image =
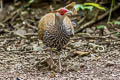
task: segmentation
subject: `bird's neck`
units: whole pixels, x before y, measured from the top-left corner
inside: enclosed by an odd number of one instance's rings
[[[64,15],[56,14],[55,20],[56,22],[55,21],[56,26],[55,26],[59,32],[58,33],[57,35],[61,35],[66,36],[68,35],[66,29],[64,22],[63,22],[65,17],[67,16]]]
[[[58,13],[55,14],[55,19],[56,23],[61,24],[62,24],[65,17],[65,15],[61,15]]]
[[[60,33],[64,31],[65,31],[65,26],[63,20],[64,22],[65,15],[61,15],[58,13],[56,13],[55,16],[55,23],[56,27]]]

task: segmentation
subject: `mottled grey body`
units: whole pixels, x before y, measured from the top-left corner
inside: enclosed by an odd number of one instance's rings
[[[70,28],[68,26],[67,28],[67,24],[66,26],[63,21],[64,19],[64,15],[61,19],[60,17],[62,16],[57,16],[56,14],[55,18],[56,16],[56,20],[54,21],[56,21],[54,26],[50,27],[54,29],[53,30],[52,32],[48,30],[45,31],[43,38],[43,43],[47,46],[53,48],[57,48],[57,50],[61,50],[63,47],[65,45],[69,42],[70,38],[73,34]]]
[[[70,39],[70,37],[65,35],[63,37],[62,35],[64,34],[53,34],[46,31],[44,36],[43,39],[43,43],[47,46],[53,48],[58,48],[56,49],[61,50],[63,46],[67,44]],[[61,36],[60,37],[60,35],[61,35]]]

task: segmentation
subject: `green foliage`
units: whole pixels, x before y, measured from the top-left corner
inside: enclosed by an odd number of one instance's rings
[[[113,21],[113,24],[118,25],[120,25],[120,21]]]
[[[91,11],[93,10],[93,6],[85,6],[85,9],[87,9]]]
[[[93,9],[93,7],[91,6],[86,6],[82,4],[77,4],[73,7],[77,10],[75,11],[79,11],[80,9],[84,10],[88,10],[92,11]]]
[[[77,4],[75,5],[74,6],[75,10],[78,11],[79,11],[80,8],[84,6],[81,4]]]
[[[33,0],[29,0],[29,4],[33,3],[35,1]]]
[[[88,6],[92,6],[97,8],[101,10],[104,10],[105,12],[106,9],[98,4],[96,3],[86,3],[83,5]]]
[[[21,11],[21,15],[25,15],[29,12],[26,11]]]
[[[100,25],[96,26],[97,28],[98,29],[104,29],[105,25]]]
[[[111,22],[111,20],[112,10],[115,4],[115,0],[112,0],[111,6],[108,19],[107,25],[108,24],[112,23]]]
[[[27,7],[28,7],[36,0],[29,0],[29,1],[26,6]]]
[[[86,3],[84,4],[76,4],[74,7],[76,11],[79,11],[80,9],[84,10],[88,10],[92,11],[94,7],[95,7],[101,10],[107,10],[105,8],[100,6],[99,4],[93,3]]]
[[[116,32],[115,31],[114,36],[118,37],[120,34],[120,32]]]
[[[89,10],[92,11],[93,10],[93,6],[86,6],[82,4],[77,4],[73,7],[77,10],[75,11],[79,11],[79,9],[85,10]]]

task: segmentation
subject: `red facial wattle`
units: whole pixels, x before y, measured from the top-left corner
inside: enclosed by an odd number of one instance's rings
[[[63,15],[68,11],[64,9],[60,9],[59,12],[60,15]]]

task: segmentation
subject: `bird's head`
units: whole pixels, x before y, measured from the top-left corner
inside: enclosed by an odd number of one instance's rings
[[[61,8],[57,10],[57,14],[58,12],[61,16],[68,15],[68,16],[73,15],[73,12],[72,11],[65,8]]]
[[[53,12],[51,13],[55,13],[62,16],[67,15],[67,16],[71,16],[72,14],[72,16],[77,15],[77,11],[75,10],[74,6],[76,3],[77,2],[73,2],[71,3],[66,6],[53,11],[54,10],[50,10]]]

